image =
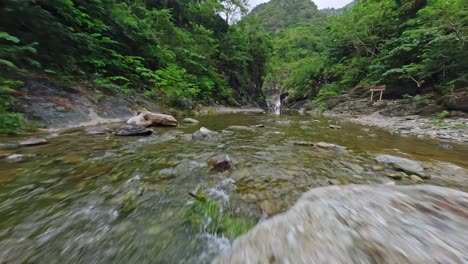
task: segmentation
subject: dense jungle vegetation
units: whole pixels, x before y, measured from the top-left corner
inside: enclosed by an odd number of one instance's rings
[[[466,89],[468,80],[468,0],[359,0],[340,10],[318,10],[315,4],[308,0],[274,0],[256,7],[239,21],[234,21],[249,10],[247,0],[135,0],[131,1],[103,0],[86,1],[70,0],[5,0],[0,2],[0,129],[21,127],[23,123],[21,114],[11,113],[10,107],[16,95],[15,88],[20,87],[27,76],[39,76],[67,83],[86,81],[98,86],[111,87],[123,93],[138,93],[167,102],[183,97],[204,104],[222,104],[229,105],[264,104],[262,88],[267,89],[273,84],[288,92],[294,100],[314,98],[322,99],[338,95],[360,84],[369,85],[385,84],[393,96],[414,95],[428,90],[445,96]]]
[[[282,91],[289,91],[296,101],[308,98],[322,99],[334,96],[350,90],[357,85],[386,85],[389,94],[398,97],[406,94],[413,95],[425,92],[434,92],[440,95],[451,95],[457,91],[466,90],[468,81],[468,0],[358,0],[339,10],[328,9],[319,11],[315,5],[306,0],[273,0],[268,3],[259,6],[251,12],[273,36],[274,53],[269,62],[266,88],[273,86],[281,87]],[[283,19],[283,10],[288,10],[288,15]],[[290,18],[296,18],[292,23]]]
[[[0,94],[1,128],[22,126],[21,115],[7,112],[15,96],[15,89],[23,84],[22,80],[33,75],[46,76],[50,79],[71,83],[85,80],[97,86],[111,87],[123,93],[140,93],[167,102],[182,97],[206,104],[246,105],[262,102],[260,90],[265,63],[271,48],[270,37],[261,31],[253,20],[247,20],[232,25],[235,19],[247,11],[247,0],[208,0],[204,1],[186,0],[136,0],[128,1],[106,0],[80,1],[76,0],[6,0],[0,2]]]

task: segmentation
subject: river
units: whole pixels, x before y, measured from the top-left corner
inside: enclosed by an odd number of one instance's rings
[[[86,135],[79,129],[64,131],[49,139],[50,143],[42,146],[0,150],[0,155],[23,154],[22,161],[12,161],[5,158],[0,159],[0,263],[209,263],[216,255],[228,252],[235,236],[225,230],[209,228],[213,220],[205,215],[200,227],[187,219],[196,202],[189,194],[202,190],[210,200],[215,201],[222,215],[228,215],[248,228],[263,219],[289,209],[305,191],[318,186],[350,184],[415,184],[409,177],[395,180],[386,176],[391,170],[380,170],[374,158],[377,154],[388,154],[420,161],[432,177],[426,183],[468,191],[468,149],[466,145],[444,144],[438,141],[393,135],[385,131],[342,122],[321,117],[238,113],[234,114],[216,114],[197,117],[201,124],[183,124],[177,128],[156,128],[154,135],[147,137],[116,137],[112,135]],[[228,154],[236,168],[223,173],[209,173],[208,159],[219,154]],[[192,141],[191,134],[202,126],[215,131],[222,131],[220,139],[209,141]],[[309,142],[326,142],[338,145],[332,148],[308,146]],[[264,124],[264,128],[224,130],[230,126],[252,126]],[[0,142],[16,142],[24,137],[0,137]],[[337,125],[342,129],[331,129],[329,125]],[[48,134],[39,134],[35,137],[46,137]]]

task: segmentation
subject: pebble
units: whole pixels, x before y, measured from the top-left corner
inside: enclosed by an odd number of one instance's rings
[[[329,125],[329,128],[334,129],[341,129],[341,127],[336,125]]]

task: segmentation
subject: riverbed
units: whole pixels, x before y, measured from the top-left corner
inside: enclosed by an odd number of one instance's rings
[[[376,155],[386,154],[419,161],[425,169],[424,183],[468,191],[468,148],[466,144],[448,143],[411,136],[402,137],[377,128],[363,126],[323,117],[288,115],[277,116],[260,113],[233,113],[198,116],[199,124],[182,124],[176,128],[155,128],[152,137],[116,137],[111,134],[87,135],[80,129],[65,130],[53,135],[41,132],[33,137],[48,138],[49,144],[31,147],[2,149],[0,163],[0,260],[4,263],[208,263],[218,255],[228,252],[235,237],[219,232],[208,231],[211,219],[204,219],[202,229],[187,221],[187,213],[196,201],[188,194],[202,191],[220,206],[220,213],[253,224],[280,213],[293,206],[302,193],[316,187],[332,185],[363,184],[407,185],[417,184],[410,176],[376,161]],[[234,168],[225,172],[209,173],[209,159],[220,154],[226,154],[233,160]],[[220,137],[214,140],[192,140],[192,134],[201,127],[220,132]],[[18,142],[26,137],[0,137],[0,144]],[[23,155],[17,159],[7,159],[14,154]],[[111,130],[121,124],[107,125]],[[330,144],[317,146],[317,141]]]

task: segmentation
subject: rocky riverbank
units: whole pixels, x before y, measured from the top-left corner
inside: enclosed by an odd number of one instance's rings
[[[321,109],[318,103],[299,106],[301,112],[316,115],[323,115],[330,117],[338,118],[348,122],[364,125],[382,128],[394,133],[398,133],[404,135],[414,135],[420,138],[432,138],[448,142],[468,143],[468,113],[457,110],[451,110],[435,104],[430,104],[420,99],[417,101],[409,99],[389,100],[377,101],[371,102],[369,98],[356,98],[344,96],[330,99],[321,105],[328,106],[326,110]]]

